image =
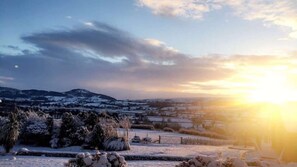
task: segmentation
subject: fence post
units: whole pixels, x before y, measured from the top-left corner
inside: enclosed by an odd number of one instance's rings
[[[159,134],[159,145],[161,142],[161,136]]]
[[[183,144],[183,137],[181,137],[181,144]]]

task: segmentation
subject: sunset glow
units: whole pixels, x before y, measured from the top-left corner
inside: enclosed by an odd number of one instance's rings
[[[292,166],[297,166],[297,0],[73,0],[69,1],[53,0],[0,0],[0,147],[4,146],[5,154],[0,153],[0,167],[7,162],[13,166],[25,155],[33,155],[32,150],[45,151],[49,162],[57,156],[68,156],[64,151],[73,151],[73,158],[64,166],[135,166],[163,167],[167,162],[177,167],[224,166],[240,167],[253,165],[277,167],[286,167],[287,162],[295,162]],[[38,161],[33,165],[21,162],[22,166],[47,166]],[[74,157],[74,152],[89,151],[94,154],[97,149],[95,156],[88,153],[80,153]],[[120,155],[134,155],[127,162]],[[196,157],[190,161],[177,162],[189,157]],[[13,145],[17,146],[10,154]],[[153,164],[149,160],[156,160]]]
[[[297,99],[296,89],[292,88],[288,82],[288,81],[285,75],[277,74],[269,74],[260,79],[255,81],[255,88],[252,90],[250,90],[250,94],[248,95],[248,99],[253,102],[262,102],[275,103],[279,103],[279,104],[291,101],[296,101]]]

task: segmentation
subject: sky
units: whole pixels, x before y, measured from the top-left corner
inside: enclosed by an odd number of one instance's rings
[[[83,88],[95,92],[109,95],[119,99],[167,98],[211,96],[239,96],[252,97],[256,99],[265,95],[270,97],[270,101],[277,100],[281,97],[296,99],[297,71],[297,0],[146,0],[77,0],[67,1],[53,0],[49,1],[31,0],[1,0],[0,5],[0,86],[11,87],[21,89],[40,89],[60,91],[65,91],[76,88]]]

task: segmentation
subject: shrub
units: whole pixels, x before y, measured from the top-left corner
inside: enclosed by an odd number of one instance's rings
[[[79,129],[79,127],[83,126],[83,122],[77,116],[73,116],[71,113],[67,113],[67,112],[63,114],[62,118],[62,122],[59,135],[60,141],[62,146],[69,146],[75,144],[79,144],[82,142],[76,138],[78,137],[76,134],[78,130],[83,131],[82,129]],[[85,133],[84,131],[83,133]]]
[[[15,144],[18,138],[19,134],[19,124],[17,118],[17,113],[15,112],[11,112],[9,115],[8,121],[4,120],[2,120],[3,126],[0,127],[0,144],[2,144],[7,154]]]
[[[95,148],[99,149],[103,149],[103,143],[105,139],[105,134],[104,129],[102,124],[97,124],[93,129],[91,133],[90,133],[86,139],[86,145],[83,147],[88,148],[90,148],[95,149]]]
[[[221,128],[213,127],[215,128],[211,128],[210,131],[217,133],[217,134],[226,135],[226,130],[225,130]]]
[[[161,130],[167,127],[173,129],[174,131],[178,131],[180,128],[181,130],[181,128],[180,124],[171,122],[169,123],[161,122],[163,123],[155,123],[154,126],[156,129],[161,129]]]
[[[232,144],[235,142],[226,140],[209,139],[193,138],[182,138],[182,140],[181,144],[190,145],[225,145]]]
[[[171,123],[167,124],[167,126],[168,127],[174,130],[175,131],[179,131],[181,129],[181,125],[177,123]]]
[[[247,167],[247,163],[242,160],[238,158],[232,158],[223,159],[222,161],[221,157],[209,156],[201,155],[187,161],[184,161],[178,165],[175,166],[178,167]]]
[[[83,126],[79,126],[81,127],[78,127],[75,133],[71,135],[73,145],[82,145],[84,143],[85,139],[89,134],[90,133],[88,129],[86,128],[88,127]]]
[[[167,132],[173,132],[175,131],[171,128],[167,127],[166,126],[163,130]]]
[[[180,133],[194,135],[207,137],[211,138],[220,139],[226,139],[226,137],[222,135],[217,134],[212,132],[200,132],[194,129],[180,129],[179,132]]]
[[[61,125],[61,122],[57,120],[53,120],[52,130],[51,134],[52,132],[51,140],[49,141],[50,147],[55,148],[61,147],[60,146],[60,141],[59,137]]]
[[[121,118],[119,121],[119,123],[120,127],[124,128],[125,132],[124,138],[125,137],[127,140],[129,137],[129,130],[131,127],[131,122],[128,117],[123,117],[125,118]]]
[[[90,112],[81,112],[76,116],[84,123],[84,127],[85,126],[89,129],[87,130],[92,130],[96,124],[97,124],[99,120],[98,115],[94,112],[88,111]]]
[[[42,114],[37,114],[36,112],[30,111],[25,114],[27,115],[26,120],[23,120],[23,125],[21,133],[20,138],[21,143],[26,144],[35,144],[44,146],[48,146],[50,141],[53,121],[51,117],[48,117],[48,115]]]
[[[26,128],[24,133],[22,137],[23,137],[23,143],[27,144],[31,144],[46,145],[46,147],[49,143],[50,137],[50,132],[48,131],[48,127],[46,123],[41,120],[33,122],[30,122]],[[37,139],[39,140],[36,140]]]
[[[164,123],[155,123],[154,126],[155,129],[162,129],[166,127],[166,124]]]
[[[109,151],[115,151],[130,150],[130,145],[127,139],[123,137],[112,137],[108,139],[104,142],[104,150]]]
[[[67,112],[62,115],[62,121],[60,133],[60,138],[69,138],[72,133],[75,133],[76,129],[75,122],[75,120],[72,114]]]
[[[117,137],[117,133],[116,129],[113,125],[106,123],[98,123],[94,128],[91,133],[90,133],[86,139],[85,148],[90,148],[94,149],[95,148],[100,149],[104,149],[104,147],[103,143],[108,139],[113,137]]]
[[[131,129],[143,129],[154,130],[155,129],[153,125],[145,124],[132,124]]]

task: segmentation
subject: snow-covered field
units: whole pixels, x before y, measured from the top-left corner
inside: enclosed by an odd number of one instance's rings
[[[228,157],[226,156],[233,157],[238,157],[244,151],[235,149],[231,149],[227,146],[217,146],[195,145],[191,145],[171,144],[132,144],[131,146],[131,150],[125,151],[119,151],[118,153],[122,155],[143,155],[166,156],[172,156],[193,157],[199,154],[211,155],[215,155],[219,152],[222,152],[223,156]],[[95,151],[93,150],[85,150],[78,146],[74,146],[70,147],[56,149],[45,147],[39,147],[20,145],[16,145],[13,150],[16,151],[21,148],[25,147],[31,151],[35,151],[58,152],[70,152],[74,153],[85,152],[95,153]],[[1,147],[0,151],[3,151]]]
[[[167,144],[131,144],[131,150],[118,152],[119,154],[124,155],[139,155],[162,156],[172,156],[193,157],[198,154],[202,154],[211,155],[219,153],[217,152],[222,152],[224,156],[238,157],[241,153],[241,151],[227,148],[229,146],[217,146],[195,145],[168,144]],[[38,166],[63,166],[64,162],[67,162],[68,158],[41,157],[29,156],[17,156],[14,161],[11,156],[4,156],[0,158],[0,166],[13,166],[17,167],[22,166],[36,166],[38,163]],[[145,130],[131,129],[129,135],[130,139],[137,135],[141,137],[141,138],[149,136],[154,140],[159,140],[159,135],[164,136],[181,138],[179,137],[190,137],[201,138],[197,136],[176,133],[159,131]],[[25,147],[32,151],[60,152],[75,152],[73,153],[86,152],[95,153],[95,150],[84,150],[77,146],[68,147],[64,148],[54,149],[46,147],[39,147],[20,145],[16,145],[13,150],[16,151],[21,148]],[[129,161],[128,164],[132,167],[143,167],[147,166],[156,167],[172,167],[180,162],[156,161]],[[119,134],[123,132],[123,130],[119,129]],[[204,137],[200,137],[204,139],[209,139]]]
[[[0,166],[3,167],[44,167],[60,167],[64,165],[64,163],[68,161],[68,158],[47,157],[29,156],[15,156],[15,158],[12,156],[0,156]]]
[[[15,158],[12,156],[0,156],[0,166],[3,167],[53,167],[63,167],[64,163],[68,161],[68,158],[47,157],[29,156],[16,156]],[[131,167],[172,167],[178,164],[180,162],[162,161],[128,161],[128,166]]]
[[[175,123],[179,123],[177,124],[181,125],[181,127],[185,128],[189,128],[193,126],[192,121],[190,119],[175,117],[168,117],[152,116],[148,116],[148,118],[150,121],[157,122],[163,122],[161,121],[169,122],[170,119],[170,122]]]
[[[140,155],[163,156],[172,156],[193,157],[198,155],[196,154],[215,155],[219,152],[222,152],[224,157],[225,156],[237,157],[243,152],[239,150],[229,149],[228,146],[216,146],[194,145],[166,144],[139,144],[135,145],[131,145],[131,150],[118,152],[119,154],[124,155]],[[27,166],[35,166],[54,167],[63,166],[64,162],[67,162],[68,158],[41,157],[29,156],[16,156],[16,160],[12,160],[12,156],[0,156],[0,167],[12,166],[16,167]],[[77,146],[69,147],[65,148],[55,149],[44,147],[34,147],[32,146],[16,145],[13,150],[16,151],[21,148],[25,147],[32,151],[60,152],[88,152],[95,153],[95,151],[89,150],[84,150]],[[156,161],[128,161],[129,167],[143,167],[147,166],[154,167],[172,167],[180,162]]]
[[[131,144],[131,150],[127,151],[121,151],[117,153],[124,155],[136,155],[159,156],[173,156],[190,157],[194,157],[199,154],[208,155],[216,155],[221,152],[223,157],[240,157],[244,153],[246,153],[246,160],[251,161],[258,159],[260,156],[258,152],[252,149],[249,150],[233,149],[226,145],[224,146],[195,145],[168,144],[159,144],[154,143],[150,144]],[[56,167],[63,166],[64,163],[68,161],[69,158],[65,158],[28,156],[15,156],[15,159],[10,155],[6,156],[0,156],[0,167],[29,167],[33,166],[44,167]],[[39,147],[20,145],[16,145],[13,149],[13,152],[25,147],[31,151],[61,152],[69,152],[73,153],[86,152],[95,153],[95,150],[85,150],[78,146],[74,146],[70,147],[55,149],[47,147]],[[130,130],[130,138],[132,138],[135,134],[141,137],[145,137],[148,136],[155,140],[159,139],[159,135],[163,136],[182,137],[198,137],[196,136],[168,132],[147,130]],[[174,166],[180,162],[160,161],[128,161],[129,167],[144,167],[148,166],[153,167],[170,167]],[[286,167],[296,167],[297,163],[292,165],[286,165]],[[0,148],[0,152],[3,152],[3,148]],[[206,139],[206,137],[200,137]],[[120,132],[123,130],[119,130]],[[278,167],[277,165],[274,167]]]
[[[119,154],[126,155],[143,155],[166,156],[186,156],[193,157],[199,154],[210,155],[215,155],[219,152],[222,152],[223,157],[239,157],[245,150],[231,149],[227,146],[216,146],[194,145],[179,145],[157,144],[151,144],[147,145],[141,144],[139,145],[132,145],[130,151],[125,151],[119,152]],[[46,157],[28,156],[14,156],[9,155],[5,156],[0,156],[0,167],[30,167],[34,166],[43,167],[56,167],[63,166],[64,163],[68,161],[69,158]],[[144,167],[148,166],[153,167],[172,167],[179,163],[178,161],[170,162],[172,161],[128,161],[129,167]],[[13,149],[16,151],[20,148],[25,147],[33,151],[59,152],[89,152],[94,153],[94,151],[88,150],[83,150],[78,147],[70,147],[58,149],[54,149],[42,147],[30,147],[18,145]],[[248,151],[246,158],[248,160],[254,160],[259,158],[259,154],[255,151]],[[297,165],[296,163],[292,164],[282,165],[276,164],[270,161],[272,167],[296,167]]]
[[[169,132],[154,130],[150,130],[134,129],[130,129],[129,132],[129,137],[130,141],[135,135],[140,136],[140,138],[149,137],[154,141],[159,139],[159,136],[164,136],[168,137],[181,138],[179,137],[188,138],[186,137],[192,138],[209,139],[211,138],[201,136],[197,136],[193,135],[183,134],[175,132]],[[118,129],[118,134],[121,135],[123,134],[123,129]],[[213,138],[212,140],[214,140]]]

